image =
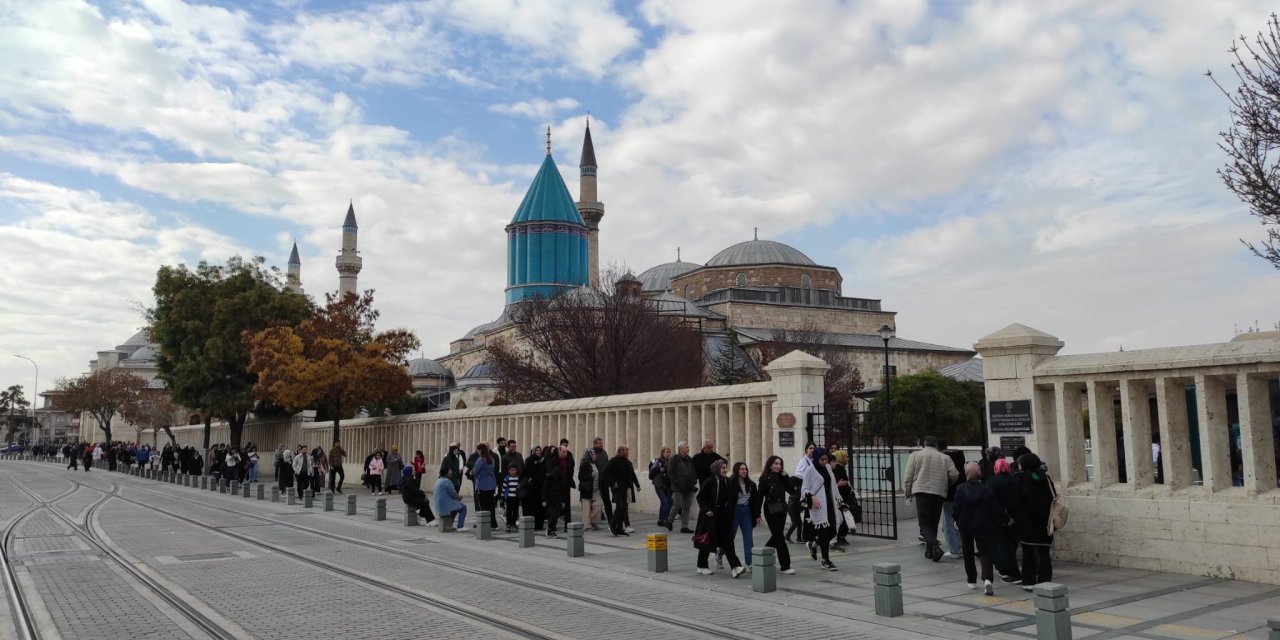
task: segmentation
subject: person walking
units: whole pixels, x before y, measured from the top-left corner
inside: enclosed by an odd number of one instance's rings
[[[319,495],[326,485],[326,481],[330,471],[328,458],[323,446],[317,446],[311,450],[312,471],[309,483],[314,495]]]
[[[714,572],[708,567],[708,560],[712,552],[721,551],[728,559],[731,569],[731,577],[736,578],[746,571],[734,550],[732,529],[734,512],[736,507],[736,495],[729,483],[727,463],[723,459],[713,461],[709,469],[709,475],[700,484],[697,497],[699,516],[696,527],[697,533],[709,535],[708,543],[700,548],[697,560],[697,572],[702,575],[710,575]]]
[[[1016,533],[1011,514],[1018,494],[1018,479],[1014,476],[1010,463],[1002,457],[996,457],[991,464],[993,475],[985,482],[993,492],[1001,508],[1002,521],[994,542],[994,569],[1000,573],[1002,582],[1007,583],[1021,582],[1022,574],[1016,556],[1018,545]]]
[[[292,460],[292,466],[295,482],[295,487],[297,495],[299,499],[303,499],[305,490],[310,488],[312,464],[308,449],[306,445],[300,444]]]
[[[385,468],[382,458],[381,453],[375,451],[369,461],[367,474],[368,478],[368,483],[373,496],[384,495],[382,483],[383,475]]]
[[[403,458],[400,453],[398,445],[393,444],[390,449],[384,460],[385,472],[384,482],[385,482],[386,491],[390,492],[392,490],[399,491],[400,480],[402,475],[402,470],[405,466]]]
[[[519,467],[511,463],[508,467],[502,483],[501,496],[505,511],[505,518],[508,533],[517,531],[517,521],[519,516],[520,496],[522,487]]]
[[[294,481],[293,460],[293,456],[290,450],[281,448],[277,453],[277,473],[280,492],[283,495],[292,490]]]
[[[477,447],[477,455],[471,471],[478,509],[477,518],[485,518],[487,512],[492,530],[497,530],[496,505],[496,493],[498,484],[497,457],[489,448],[486,443],[480,443]]]
[[[699,483],[713,475],[710,470],[712,463],[718,460],[728,462],[727,460],[718,454],[715,450],[714,442],[710,440],[704,440],[701,452],[693,456],[693,462],[696,476]]]
[[[930,436],[925,438],[925,447],[910,454],[904,476],[904,491],[906,496],[915,503],[920,533],[926,544],[925,557],[936,562],[945,555],[937,539],[939,521],[942,514],[942,506],[948,494],[949,486],[958,479],[959,474],[950,458],[939,451],[937,438]]]
[[[78,470],[78,465],[80,457],[78,454],[79,453],[73,445],[68,444],[63,447],[63,455],[69,460],[68,469],[75,471]]]
[[[765,545],[774,549],[780,573],[791,575],[795,574],[795,570],[791,568],[791,560],[784,534],[789,507],[789,497],[792,492],[791,477],[785,472],[785,465],[779,456],[770,456],[766,461],[758,483],[758,489],[761,500],[761,512],[771,535]]]
[[[743,545],[743,559],[747,572],[752,572],[752,552],[754,544],[753,529],[761,520],[761,497],[757,485],[749,476],[748,466],[743,462],[735,462],[730,477],[730,485],[734,498],[734,512],[731,529],[731,536],[741,534]],[[729,545],[733,544],[731,537]]]
[[[1032,591],[1035,584],[1052,581],[1052,568],[1050,551],[1053,539],[1047,530],[1054,493],[1049,476],[1042,468],[1042,461],[1033,453],[1026,453],[1018,458],[1018,465],[1021,471],[1016,475],[1018,486],[1013,509],[1010,514],[1013,518],[1017,535],[1022,547],[1022,586],[1025,591]]]
[[[334,440],[332,445],[329,450],[328,457],[330,467],[328,481],[328,485],[330,490],[336,493],[342,493],[342,487],[345,480],[345,475],[344,464],[347,453],[339,440]]]
[[[671,456],[671,449],[664,446],[660,451],[659,455],[650,462],[648,476],[660,503],[658,525],[670,528],[670,524],[667,520],[671,513],[672,501],[672,496],[666,472],[667,464]]]
[[[602,521],[602,509],[601,494],[602,488],[600,471],[595,462],[597,454],[594,448],[585,451],[579,464],[577,482],[584,524],[591,532],[599,529],[598,523]]]
[[[603,438],[598,436],[593,439],[592,448],[596,454],[592,457],[602,478],[604,469],[610,460],[610,458],[604,447]],[[600,493],[599,498],[602,506],[605,522],[613,522],[613,510],[612,491],[605,487]]]
[[[608,487],[613,499],[613,512],[609,522],[611,532],[615,536],[629,536],[628,525],[628,510],[631,490],[641,488],[633,466],[629,458],[629,446],[623,445],[617,448],[615,456],[609,460],[604,469],[602,476],[603,480],[602,484]],[[595,455],[600,456],[598,450]]]
[[[852,509],[857,503],[847,470],[848,458],[847,452],[843,450],[837,450],[830,455],[834,458],[831,469],[840,501],[844,508]],[[841,512],[835,541],[831,547],[835,550],[843,552],[848,544],[847,535],[851,532]]]
[[[556,532],[561,514],[561,509],[565,502],[567,494],[574,486],[572,477],[573,469],[573,463],[566,444],[558,447],[552,457],[548,458],[545,465],[546,472],[542,498],[547,518],[547,538],[557,538]],[[568,517],[566,513],[565,517],[567,530]]]
[[[533,527],[535,531],[540,531],[547,518],[547,512],[542,506],[542,485],[547,477],[547,467],[542,461],[542,447],[535,447],[529,450],[529,457],[524,459],[524,471],[520,475],[520,482],[523,489],[520,506],[526,516],[533,516]]]
[[[248,481],[251,482],[259,482],[260,456],[256,446],[250,446],[247,451],[248,469]]]
[[[439,470],[438,478],[433,491],[432,499],[435,504],[435,511],[441,519],[452,515],[456,515],[455,528],[459,532],[466,531],[465,520],[467,512],[466,506],[460,499],[453,478],[454,472],[448,465],[442,464]]]
[[[693,533],[689,526],[690,511],[698,508],[695,502],[695,493],[698,486],[698,480],[692,458],[689,454],[689,444],[682,441],[677,444],[677,454],[668,461],[666,471],[668,485],[671,492],[672,505],[668,515],[666,525],[669,531],[673,529],[674,518],[679,515],[681,519],[681,533]]]
[[[980,559],[981,571],[985,595],[990,596],[994,594],[993,583],[993,544],[1003,522],[1003,511],[993,491],[982,483],[982,470],[978,463],[967,463],[964,469],[966,481],[957,487],[952,509],[954,523],[961,538],[961,547],[968,589],[976,589],[978,576],[975,564],[975,550]]]
[[[834,477],[830,467],[830,459],[825,448],[816,447],[811,456],[813,464],[807,470],[801,486],[802,502],[808,505],[813,538],[808,544],[811,556],[816,561],[820,550],[822,559],[819,565],[826,570],[835,572],[836,568],[829,558],[830,542],[835,537],[839,519],[838,500]]]
[[[954,517],[952,513],[954,498],[956,489],[964,480],[964,474],[963,470],[966,462],[963,452],[956,450],[949,450],[946,439],[938,438],[938,450],[952,460],[957,473],[957,479],[950,484],[947,497],[943,504],[943,508],[940,526],[946,543],[947,552],[942,556],[946,559],[958,559],[962,557],[961,550],[961,536],[954,524]]]

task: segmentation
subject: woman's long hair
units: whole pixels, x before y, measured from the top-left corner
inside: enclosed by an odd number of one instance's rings
[[[766,478],[767,477],[775,472],[772,471],[772,466],[775,461],[782,461],[781,457],[774,455],[776,456],[770,456],[766,461],[758,480],[759,484],[763,485]],[[782,473],[785,473],[785,464]]]

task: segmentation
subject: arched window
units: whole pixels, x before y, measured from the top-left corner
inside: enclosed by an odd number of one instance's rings
[[[693,300],[693,286],[690,284],[686,284],[684,287],[684,298],[687,300]]]
[[[744,287],[748,286],[748,281],[747,277],[745,273],[739,273],[736,277],[736,287]]]
[[[802,274],[801,281],[801,288],[808,289],[812,288],[812,284],[810,276],[807,274]]]

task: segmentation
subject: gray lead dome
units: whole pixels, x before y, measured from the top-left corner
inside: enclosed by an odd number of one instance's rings
[[[671,279],[700,268],[699,264],[681,261],[675,261],[655,266],[641,273],[638,278],[642,284],[642,291],[665,291],[671,288]]]
[[[795,248],[782,243],[766,240],[752,240],[730,246],[716,254],[712,259],[707,262],[708,267],[759,264],[772,264],[817,265],[810,258]]]

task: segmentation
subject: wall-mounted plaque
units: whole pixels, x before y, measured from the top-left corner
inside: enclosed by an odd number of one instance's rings
[[[796,421],[796,417],[791,412],[784,412],[779,414],[776,420],[777,425],[781,428],[786,429],[794,428]]]
[[[795,431],[778,431],[779,448],[793,448],[795,445]]]
[[[1033,427],[1031,400],[1006,400],[989,403],[990,432],[994,434],[1007,433],[1033,433]]]

